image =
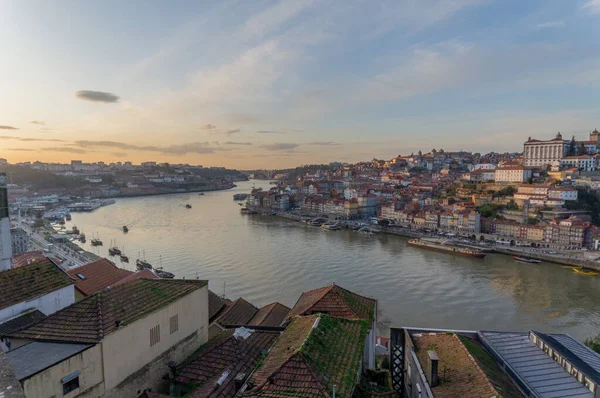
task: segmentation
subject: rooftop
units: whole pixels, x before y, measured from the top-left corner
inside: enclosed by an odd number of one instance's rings
[[[280,326],[285,319],[287,315],[291,310],[290,308],[282,304],[276,302],[265,306],[259,309],[258,311],[250,321],[248,325],[255,326]]]
[[[314,397],[319,396],[331,396],[335,384],[337,396],[344,397],[350,396],[356,384],[369,325],[365,321],[336,318],[323,314],[301,317],[295,317],[255,371],[248,383],[251,388],[242,395],[246,397],[264,397],[285,395]]]
[[[371,322],[374,318],[377,301],[351,292],[337,285],[333,284],[332,285],[309,291],[303,293],[298,300],[290,312],[287,318],[291,318],[297,315],[308,315],[316,313],[324,313],[332,316],[349,319],[362,319]]]
[[[417,356],[423,369],[429,360],[427,351],[435,351],[439,358],[438,366],[439,384],[431,389],[433,395],[437,398],[466,397],[491,397],[499,395],[485,374],[469,353],[456,334],[450,333],[419,333],[412,335]]]
[[[134,272],[119,268],[107,259],[103,258],[85,265],[69,270],[68,273],[75,281],[75,288],[85,296],[89,296],[133,274]]]
[[[17,379],[21,381],[62,361],[93,346],[88,344],[68,344],[40,342],[32,342],[9,352],[5,354],[13,368]]]
[[[159,277],[151,271],[147,269],[143,269],[143,270],[138,271],[130,274],[124,278],[119,280],[111,285],[109,286],[114,287],[120,285],[124,283],[130,282],[134,280],[141,279],[159,279]]]
[[[217,322],[222,325],[247,325],[258,311],[258,308],[242,298],[239,298],[231,303],[227,303],[227,307],[222,314],[217,318]]]
[[[44,320],[27,329],[11,334],[12,337],[34,340],[61,342],[94,343],[100,342],[104,337],[144,316],[153,312],[181,298],[206,285],[208,281],[184,280],[158,280],[139,279],[96,293],[49,316]]]
[[[6,308],[18,303],[36,298],[73,284],[71,278],[56,265],[48,259],[44,260],[17,268],[15,268],[0,272],[0,309]]]
[[[226,301],[210,290],[209,291],[209,318],[211,323],[215,316],[217,316],[224,309],[226,305]]]
[[[15,376],[11,366],[4,353],[1,349],[0,352],[0,397],[5,398],[25,398],[25,396],[21,386],[18,380]]]
[[[7,335],[15,332],[29,327],[42,320],[47,317],[40,311],[36,309],[25,311],[17,316],[1,324],[0,325],[0,336]]]
[[[198,386],[189,397],[196,398],[211,396],[233,397],[237,391],[234,380],[239,375],[243,382],[249,376],[259,361],[280,335],[281,331],[258,331],[241,328],[237,330],[232,329],[222,332],[201,347],[197,352],[177,367],[176,382],[186,384],[191,383]]]

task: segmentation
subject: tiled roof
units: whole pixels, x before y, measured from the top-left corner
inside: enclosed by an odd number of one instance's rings
[[[223,314],[218,317],[217,322],[222,325],[246,325],[254,316],[258,310],[255,306],[250,303],[242,298],[238,298],[238,299],[228,304],[227,308],[224,310]]]
[[[210,290],[209,291],[209,318],[211,323],[215,316],[216,316],[223,310],[226,305],[226,301]]]
[[[13,256],[14,261],[12,267],[14,268],[18,268],[28,264],[40,262],[45,260],[46,258],[45,254],[41,251],[29,251],[31,252],[26,252],[18,254]]]
[[[287,315],[291,309],[284,305],[277,302],[270,304],[265,306],[259,309],[258,311],[250,321],[248,325],[257,326],[280,326],[285,319]]]
[[[143,269],[143,270],[135,272],[130,274],[124,278],[112,284],[111,287],[114,287],[120,285],[124,283],[130,282],[134,280],[141,279],[159,279],[159,277],[151,271],[147,269]]]
[[[356,384],[364,349],[365,340],[369,326],[364,320],[348,320],[321,314],[294,318],[291,323],[272,348],[249,380],[250,389],[243,394],[244,397],[298,396],[309,397],[331,396],[334,384],[336,386],[336,395],[343,397],[350,397]]]
[[[158,280],[139,279],[107,290],[101,291],[55,313],[30,328],[11,334],[12,337],[35,340],[86,343],[96,343],[119,328],[127,325],[146,315],[154,312],[206,285],[207,281],[185,280]],[[120,321],[118,327],[115,321]]]
[[[374,320],[375,308],[377,301],[351,292],[337,285],[333,284],[332,285],[303,293],[288,315],[288,319],[298,315],[308,315],[319,312],[328,314],[335,317],[350,319],[362,319],[370,321]]]
[[[118,268],[115,264],[104,258],[98,260],[80,267],[68,270],[69,275],[75,280],[75,288],[85,296],[91,295],[111,285],[132,274],[133,272],[123,269]]]
[[[436,334],[412,335],[419,361],[425,370],[428,359],[427,355],[429,350],[436,352],[439,358],[438,371],[440,382],[436,387],[431,388],[433,395],[437,398],[472,397],[491,397],[499,395],[485,374],[471,356],[464,345],[455,334],[440,333]]]
[[[246,338],[234,335],[235,330],[226,330],[208,342],[182,364],[177,367],[177,374],[175,381],[179,383],[198,385],[190,396],[194,398],[207,397],[233,397],[237,392],[234,380],[238,375],[245,381],[249,376],[259,361],[280,335],[278,331],[254,331]],[[226,373],[225,378],[217,385],[217,381]]]
[[[46,258],[45,260],[32,264],[0,272],[0,309],[6,308],[18,303],[42,296],[70,285],[74,283],[69,276],[53,263]]]
[[[1,324],[0,325],[0,336],[6,335],[29,327],[37,323],[46,318],[46,316],[40,311],[36,309],[30,310],[24,312],[18,316],[11,319]]]
[[[0,349],[0,397],[5,398],[25,398],[25,395],[21,386],[13,371],[12,367],[10,363],[6,357],[4,352]]]

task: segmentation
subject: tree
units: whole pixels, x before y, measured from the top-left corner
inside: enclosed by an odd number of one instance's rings
[[[576,143],[574,135],[573,134],[572,139],[569,144],[568,151],[568,156],[576,156],[577,154]]]
[[[578,155],[585,155],[587,153],[585,145],[582,141],[579,146]]]
[[[596,352],[600,354],[600,334],[599,334],[595,336],[596,337],[586,339],[584,342],[585,345]]]

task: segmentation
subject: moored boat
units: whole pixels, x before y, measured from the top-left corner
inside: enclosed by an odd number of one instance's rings
[[[184,206],[188,209],[191,209],[193,207],[189,204],[187,204]]]
[[[487,255],[480,251],[452,245],[445,245],[445,241],[440,243],[433,241],[429,241],[418,239],[413,239],[408,241],[409,245],[432,249],[433,250],[441,251],[459,255],[475,257],[476,258],[483,258]]]
[[[136,266],[138,270],[149,269],[153,269],[152,265],[148,262],[146,260],[138,259],[136,261]]]
[[[120,258],[122,262],[129,263],[129,257],[124,254],[120,254]]]
[[[541,260],[534,259],[517,256],[512,256],[512,258],[519,262],[530,263],[536,264],[541,263]]]
[[[129,232],[129,228],[127,226],[123,226],[122,229],[124,233],[125,233]]]
[[[578,268],[573,268],[573,271],[578,274],[588,276],[597,276],[598,274],[598,272],[591,271],[587,271],[580,267]]]
[[[322,228],[326,230],[332,230],[330,231],[340,230],[341,228],[339,224],[335,222],[329,222],[322,225]]]
[[[167,278],[171,279],[175,277],[176,276],[172,273],[167,271],[164,271],[161,267],[154,269],[154,273],[161,278]]]

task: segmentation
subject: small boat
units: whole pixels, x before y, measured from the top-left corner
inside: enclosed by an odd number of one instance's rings
[[[153,269],[152,265],[145,260],[139,259],[137,259],[136,262],[136,266],[138,270],[149,269]]]
[[[579,267],[580,268],[573,268],[573,271],[578,274],[588,276],[597,276],[598,274],[598,272],[589,271],[585,271],[583,268]]]
[[[161,267],[154,269],[154,273],[161,278],[167,278],[171,279],[175,277],[176,276],[172,273],[167,271],[164,271]]]
[[[65,225],[65,220],[61,218],[58,222],[59,225]]]
[[[129,228],[127,226],[123,226],[122,229],[124,233],[125,233],[129,232]]]
[[[339,224],[334,222],[330,222],[322,225],[322,228],[326,230],[334,231],[336,230],[340,230],[341,228]]]
[[[102,246],[103,244],[103,242],[97,238],[93,238],[92,240],[91,238],[91,242],[90,240],[92,246]]]
[[[247,194],[242,193],[238,193],[233,195],[233,199],[237,201],[245,200],[247,199],[249,195]]]
[[[117,247],[116,246],[114,247],[109,248],[109,255],[112,256],[120,255],[122,254],[121,250]]]
[[[512,256],[515,260],[520,262],[537,264],[541,263],[541,260],[534,259],[517,256]]]
[[[197,194],[200,196],[204,196],[205,194],[201,192],[202,193]]]
[[[124,254],[120,254],[120,258],[122,262],[129,263],[129,257]]]
[[[68,213],[65,215],[65,219],[68,221],[71,221],[72,217],[70,213]]]
[[[433,250],[448,252],[453,254],[460,255],[469,256],[477,258],[484,258],[486,254],[478,250],[470,249],[453,245],[446,241],[441,242],[441,243],[434,241],[418,239],[413,239],[408,241],[408,244],[411,245],[426,248]]]
[[[184,206],[188,209],[191,209],[193,207],[189,204],[187,204]]]
[[[83,233],[78,236],[78,240],[82,243],[86,243],[86,238],[85,233],[84,235]]]

